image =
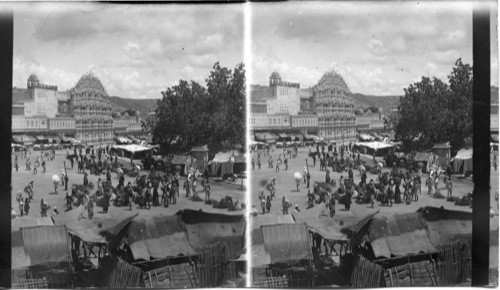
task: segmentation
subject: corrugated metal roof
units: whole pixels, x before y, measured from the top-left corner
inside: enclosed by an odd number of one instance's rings
[[[135,260],[163,259],[169,257],[175,257],[181,255],[187,256],[196,255],[197,253],[191,246],[188,241],[186,229],[179,215],[171,216],[157,216],[148,218],[136,217],[126,219],[128,226],[126,230],[127,241],[129,245]],[[121,230],[127,225],[120,224]]]
[[[261,227],[263,243],[265,247],[266,256],[269,255],[271,263],[283,263],[312,258],[311,248],[309,244],[309,234],[305,223],[299,224],[290,224],[268,225]]]
[[[128,240],[129,244],[138,241],[158,238],[160,237],[186,231],[186,229],[179,216],[177,215],[173,215],[171,216],[157,216],[149,218],[137,217],[131,220],[131,222],[127,232]]]
[[[310,231],[316,233],[329,240],[347,240],[347,238],[341,231],[344,226],[352,224],[359,221],[360,217],[354,216],[350,211],[342,214],[337,214],[332,217],[329,216],[329,211],[324,203],[322,203],[312,208],[307,210],[292,214],[296,223],[306,223]]]
[[[424,252],[436,252],[437,250],[431,242],[426,224],[422,217],[417,213],[405,213],[373,218],[368,228],[368,238],[372,245],[374,253],[376,257],[385,257],[389,258],[393,256],[402,256]]]
[[[377,239],[371,242],[374,253],[376,257],[385,257],[389,258],[395,256],[405,256],[409,254],[424,253],[431,253],[439,251],[431,243],[426,230],[422,229],[411,232],[405,233],[395,236],[390,236]]]
[[[87,212],[83,206],[79,206],[79,207],[70,211],[62,213],[61,214],[52,216],[55,225],[65,225],[67,228],[69,233],[78,237],[84,242],[95,243],[107,243],[106,238],[100,234],[101,229],[100,229],[87,218]]]
[[[200,212],[199,211],[186,209],[178,212],[182,220],[186,227],[189,243],[195,250],[202,249],[213,243],[222,242],[227,242],[231,244],[234,252],[233,254],[237,254],[244,246],[245,238],[246,221],[244,215],[230,215],[214,213]]]
[[[144,259],[142,260],[159,259],[163,259],[169,257],[176,257],[181,255],[190,256],[198,254],[190,245],[185,232],[179,232],[151,239],[140,240],[130,244],[130,248],[134,258],[136,260]]]
[[[429,206],[420,208],[417,212],[425,220],[427,225],[431,242],[437,247],[442,246],[458,238],[471,238],[472,232],[472,212],[449,210]]]
[[[66,228],[66,227],[62,225],[60,226],[40,226],[24,228],[21,228],[25,253],[29,257],[31,265],[35,265],[51,263],[57,263],[67,259],[70,255],[69,241]]]
[[[42,217],[24,216],[22,217],[17,217],[14,219],[12,219],[11,228],[12,233],[13,232],[18,231],[22,228],[27,227],[29,227],[47,225],[52,225],[54,224],[51,218],[49,217]]]
[[[294,219],[293,219],[292,215],[282,215],[270,214],[266,214],[264,215],[258,215],[254,217],[251,217],[251,226],[252,230],[258,229],[262,226],[264,225],[283,224],[291,224],[295,223]]]
[[[369,227],[369,238],[371,242],[378,239],[387,237],[400,235],[406,233],[413,232],[419,230],[427,230],[425,222],[418,213],[413,213],[396,214],[388,216],[382,216],[374,217]]]

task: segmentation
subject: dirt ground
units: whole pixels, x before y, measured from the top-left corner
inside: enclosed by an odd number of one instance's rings
[[[66,160],[66,150],[56,150],[56,156],[54,160],[46,162],[47,171],[43,174],[40,166],[37,175],[33,175],[33,171],[25,171],[25,159],[19,159],[19,170],[17,173],[12,167],[12,180],[11,184],[12,188],[12,206],[19,215],[18,204],[16,200],[16,194],[18,190],[23,191],[24,187],[29,180],[34,180],[34,198],[30,205],[31,207],[29,214],[31,216],[40,217],[40,202],[42,198],[52,207],[48,213],[53,215],[53,210],[56,206],[59,212],[64,212],[65,208],[65,192],[63,187],[59,185],[59,194],[54,194],[54,188],[52,180],[52,176],[56,174],[60,175],[63,168],[64,168],[63,161],[66,161],[67,170],[69,179],[68,191],[71,195],[71,184],[83,184],[83,173],[77,173],[77,164],[72,170],[69,160]],[[128,207],[116,207],[111,205],[107,214],[102,213],[102,208],[98,207],[94,207],[94,220],[101,220],[109,218],[118,219],[139,212],[139,215],[144,217],[162,215],[172,215],[183,209],[201,209],[206,212],[212,212],[228,214],[243,214],[244,211],[229,212],[227,209],[214,209],[211,205],[207,205],[202,202],[196,202],[189,200],[185,197],[185,192],[181,187],[180,192],[180,197],[175,205],[170,205],[167,209],[162,206],[154,207],[152,206],[150,210],[146,209],[138,209],[137,205],[133,206],[132,211],[128,211]],[[245,202],[245,187],[241,188],[241,180],[236,183],[222,182],[217,182],[213,179],[210,180],[211,190],[211,198],[219,200],[228,195],[232,197],[234,201]],[[96,185],[98,178],[105,180],[105,174],[98,176],[89,174],[88,179]],[[33,151],[31,155],[32,167],[37,156],[40,156],[40,151]],[[118,182],[117,173],[112,173],[112,182],[115,186]],[[134,182],[135,178],[125,176],[125,183]],[[118,158],[118,163],[128,163],[131,159],[122,159]],[[141,160],[135,160],[134,163],[138,164]],[[201,186],[198,184],[198,191],[201,191]],[[142,171],[141,174],[147,174],[147,171]],[[203,192],[200,197],[204,198]],[[182,185],[184,180],[180,180]],[[23,193],[25,198],[28,196]]]
[[[294,173],[298,172],[302,174],[306,165],[306,158],[308,158],[309,170],[311,175],[310,188],[312,193],[314,181],[325,182],[325,172],[319,170],[319,161],[314,168],[312,159],[308,157],[309,148],[299,148],[297,158],[288,160],[289,166],[287,171],[282,163],[279,172],[275,172],[275,168],[268,168],[268,156],[261,156],[261,170],[258,169],[256,165],[254,170],[251,170],[251,178],[250,183],[251,193],[251,205],[255,205],[260,214],[262,214],[258,197],[259,188],[265,188],[265,185],[270,178],[276,177],[277,183],[277,188],[276,195],[272,202],[271,214],[282,214],[281,209],[281,202],[283,195],[291,202],[293,206],[298,205],[300,210],[305,210],[307,206],[307,190],[306,185],[302,182],[300,186],[300,192],[297,192],[294,179]],[[446,209],[473,212],[469,206],[457,206],[443,199],[435,199],[428,195],[425,186],[422,186],[422,194],[417,202],[413,202],[409,205],[403,204],[395,204],[392,206],[383,206],[376,202],[373,209],[369,204],[357,204],[353,202],[349,211],[345,211],[343,205],[336,204],[336,216],[357,216],[362,217],[379,210],[379,215],[387,216],[392,214],[414,212],[421,207],[426,206],[444,207]],[[495,199],[495,192],[498,191],[499,173],[491,166],[491,189],[490,194],[491,200],[490,204],[495,214],[490,220],[490,229],[498,229],[498,203]],[[473,191],[473,182],[471,178],[458,179],[456,175],[452,176],[453,190],[453,195],[460,198],[464,195]],[[492,246],[490,253],[492,267],[498,267],[498,246]],[[337,189],[340,175],[347,176],[347,172],[340,173],[336,172],[330,172],[330,177],[337,181]],[[279,154],[283,153],[283,149],[276,149],[270,153],[276,166],[276,160]],[[359,183],[361,179],[359,172],[355,169],[354,174],[355,183]],[[372,178],[375,182],[377,176],[367,172],[367,182]],[[441,190],[442,194],[446,196],[446,190],[442,182],[439,187]],[[251,156],[257,164],[257,154],[255,151]],[[424,183],[428,175],[425,173],[422,178]],[[384,168],[384,171],[390,171],[390,168]],[[293,214],[293,208],[288,211]],[[265,189],[266,197],[269,193]],[[310,149],[315,151],[315,147]]]

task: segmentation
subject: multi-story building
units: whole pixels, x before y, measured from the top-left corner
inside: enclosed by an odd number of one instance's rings
[[[73,113],[76,121],[76,138],[81,140],[85,143],[107,143],[112,142],[114,138],[113,131],[113,119],[111,115],[111,106],[109,102],[109,97],[107,93],[99,79],[90,73],[83,75],[72,90],[70,90],[70,95]]]
[[[356,116],[356,128],[359,133],[380,132],[385,130],[383,115],[379,113],[374,114],[365,113],[365,114],[360,116]]]
[[[300,89],[300,109],[301,113],[314,114],[316,114],[316,109],[313,95],[312,91],[312,87],[307,89]]]
[[[29,134],[37,136],[62,134],[68,137],[73,137],[89,144],[104,144],[112,142],[116,133],[124,132],[128,134],[135,134],[142,133],[141,121],[136,117],[119,118],[113,119],[111,113],[111,108],[108,95],[99,79],[91,74],[84,75],[70,91],[58,92],[57,86],[42,84],[36,75],[32,74],[28,79],[26,89],[13,87],[12,124],[12,136],[20,135],[24,137]],[[114,132],[116,127],[120,132]],[[122,125],[114,125],[115,122]]]
[[[341,76],[333,70],[325,73],[320,80],[317,85],[313,87],[313,95],[316,107],[318,117],[319,135],[327,141],[339,143],[344,143],[356,140],[356,118],[354,114],[354,104],[351,98],[351,93],[347,85]]]
[[[287,113],[291,115],[297,115],[300,110],[300,85],[297,83],[282,81],[280,76],[277,72],[273,72],[270,77],[269,82],[269,86],[251,86],[251,103],[266,103],[266,112],[270,114]]]

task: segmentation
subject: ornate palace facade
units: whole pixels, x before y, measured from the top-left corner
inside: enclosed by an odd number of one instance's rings
[[[108,143],[113,141],[113,126],[112,109],[109,100],[109,96],[98,78],[90,73],[82,76],[75,86],[70,92],[72,106],[76,124],[76,138],[81,140],[85,143]]]
[[[326,140],[340,144],[356,140],[356,117],[354,113],[354,104],[351,98],[351,93],[343,78],[333,70],[325,73],[320,80],[317,85],[313,87],[313,95],[316,105],[318,120],[318,125],[319,137],[322,137]]]

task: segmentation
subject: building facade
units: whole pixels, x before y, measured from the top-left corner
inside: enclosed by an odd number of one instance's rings
[[[108,143],[112,142],[114,138],[113,131],[113,119],[111,115],[112,108],[109,102],[109,97],[107,93],[99,79],[90,73],[82,76],[75,86],[70,92],[71,103],[76,123],[76,138],[85,143]]]
[[[380,132],[385,130],[383,115],[379,113],[375,114],[365,114],[360,116],[356,116],[356,128],[359,133]]]
[[[32,74],[28,79],[26,89],[14,87],[12,93],[13,102],[12,109],[12,134],[55,135],[61,134],[78,139],[85,143],[92,144],[105,144],[113,142],[116,133],[114,128],[121,132],[129,134],[142,133],[141,123],[138,117],[113,118],[111,106],[107,92],[98,78],[91,74],[83,75],[74,87],[69,91],[58,92],[57,86],[42,84],[36,75]]]
[[[319,136],[330,142],[344,143],[356,140],[356,117],[354,113],[354,104],[351,98],[351,93],[343,78],[333,70],[325,73],[320,80],[317,85],[313,87],[313,95],[316,107],[318,118]]]

